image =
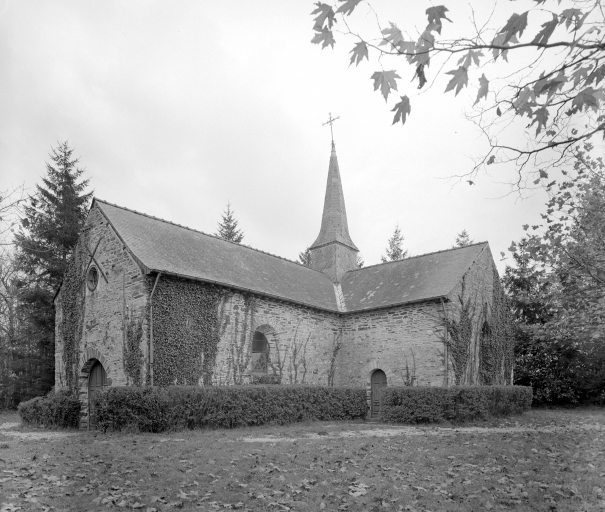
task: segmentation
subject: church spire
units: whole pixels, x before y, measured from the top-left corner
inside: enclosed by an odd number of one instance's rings
[[[356,268],[358,251],[349,234],[343,191],[334,142],[332,139],[332,144],[322,221],[319,235],[309,249],[310,253],[310,267],[324,273],[337,285],[345,273]],[[333,121],[330,114],[330,121]]]
[[[320,247],[335,242],[342,244],[356,251],[358,251],[349,234],[344,197],[339,169],[334,143],[332,140],[332,145],[325,198],[320,232],[315,242],[312,244],[311,249]]]

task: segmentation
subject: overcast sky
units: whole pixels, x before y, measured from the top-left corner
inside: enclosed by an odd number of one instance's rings
[[[319,232],[330,152],[330,130],[322,125],[330,112],[341,118],[333,126],[351,234],[367,265],[377,263],[397,222],[406,238],[405,248],[416,255],[452,247],[457,233],[466,228],[475,241],[489,240],[495,258],[524,233],[520,225],[537,223],[546,198],[539,192],[522,201],[500,182],[510,179],[501,168],[477,178],[474,186],[446,179],[469,171],[485,145],[475,128],[461,115],[477,89],[462,92],[456,99],[439,84],[430,93],[418,96],[410,77],[404,75],[400,92],[413,97],[412,114],[405,126],[391,126],[392,114],[381,95],[373,90],[371,75],[378,67],[375,61],[348,68],[351,41],[340,40],[333,51],[312,44],[312,0],[219,1],[162,1],[0,0],[0,190],[23,183],[31,190],[44,174],[50,148],[65,139],[73,147],[98,198],[213,234],[228,200],[234,209],[248,245],[292,259],[313,242]],[[401,12],[402,2],[376,1],[376,11],[385,13],[383,23],[392,16],[421,15],[426,7],[420,2],[414,13]]]

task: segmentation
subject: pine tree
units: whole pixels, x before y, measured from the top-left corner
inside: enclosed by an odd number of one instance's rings
[[[16,263],[22,278],[19,284],[19,307],[23,320],[23,340],[17,350],[15,373],[19,378],[17,401],[48,391],[54,383],[54,342],[55,320],[53,300],[78,239],[80,231],[84,223],[92,193],[85,193],[89,180],[79,180],[84,171],[77,166],[79,160],[72,157],[73,151],[65,141],[52,150],[50,163],[46,163],[47,172],[40,185],[36,185],[36,194],[31,196],[25,206],[21,229],[15,234]]]
[[[244,237],[243,231],[237,229],[238,223],[234,216],[234,211],[231,210],[229,202],[226,209],[222,216],[222,221],[218,225],[218,231],[215,235],[225,240],[237,243],[241,243]]]
[[[470,236],[466,230],[467,229],[463,229],[460,233],[457,234],[456,242],[454,247],[464,247],[473,244],[474,242],[470,237]]]
[[[402,249],[402,244],[404,240],[404,236],[401,233],[398,223],[395,228],[394,232],[392,236],[388,241],[388,245],[386,249],[386,257],[381,255],[381,259],[383,263],[390,261],[395,261],[405,259],[408,255],[408,251]]]
[[[310,249],[309,247],[304,251],[299,253],[298,262],[303,265],[309,267],[311,266],[311,256]]]

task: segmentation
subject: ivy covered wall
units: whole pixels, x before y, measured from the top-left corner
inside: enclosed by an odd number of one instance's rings
[[[161,385],[179,384],[218,385],[244,384],[254,381],[251,370],[252,336],[256,330],[266,336],[269,345],[267,375],[274,377],[272,381],[284,383],[327,384],[332,359],[334,334],[340,328],[337,314],[324,313],[278,301],[235,291],[209,284],[161,275],[153,299],[154,384]],[[154,279],[148,278],[151,287]]]
[[[173,384],[186,385],[211,384],[220,337],[219,326],[219,306],[225,293],[222,288],[209,284],[185,280],[163,275],[159,279],[152,299],[153,309],[153,340],[154,348],[153,381],[154,385],[165,386]],[[151,289],[155,280],[155,276],[149,276],[148,283]]]
[[[83,358],[87,348],[95,348],[106,360],[105,369],[113,385],[124,385],[144,379],[147,354],[146,336],[147,326],[145,315],[148,291],[145,276],[97,207],[93,207],[88,217],[73,260],[65,276],[64,281],[55,303],[57,315],[56,344],[55,358],[56,362],[55,385],[60,388],[80,389],[83,394],[86,390],[86,382],[82,380],[81,371],[86,362]],[[98,268],[98,285],[93,291],[86,286],[86,273],[91,265]],[[133,323],[137,326],[133,332],[138,340],[137,344],[127,340],[128,326]],[[138,364],[134,365],[131,357],[127,362],[124,355],[136,353]]]
[[[378,367],[386,372],[390,384],[424,385],[509,383],[512,369],[512,343],[508,310],[491,255],[486,248],[444,305],[433,301],[350,315],[326,312],[207,284],[161,275],[153,298],[154,362],[154,385],[188,384],[209,385],[245,384],[259,378],[251,372],[252,338],[255,331],[265,334],[268,344],[268,374],[273,382],[336,385],[367,385],[372,371]],[[94,207],[89,216],[74,259],[57,300],[56,386],[83,390],[86,384],[82,379],[83,356],[94,349],[103,355],[113,385],[137,385],[150,383],[150,295],[156,275],[145,276],[101,213]],[[91,292],[85,285],[86,271],[91,264],[99,267],[98,287]]]
[[[514,340],[512,329],[512,318],[489,247],[486,247],[452,293],[441,317],[443,323],[442,340],[447,347],[444,351],[447,355],[449,383],[463,385],[488,384],[512,384]]]

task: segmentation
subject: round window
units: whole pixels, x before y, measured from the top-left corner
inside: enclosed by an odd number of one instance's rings
[[[93,266],[88,270],[87,277],[87,285],[88,289],[92,291],[96,289],[98,283],[98,279],[99,277],[97,268]]]

